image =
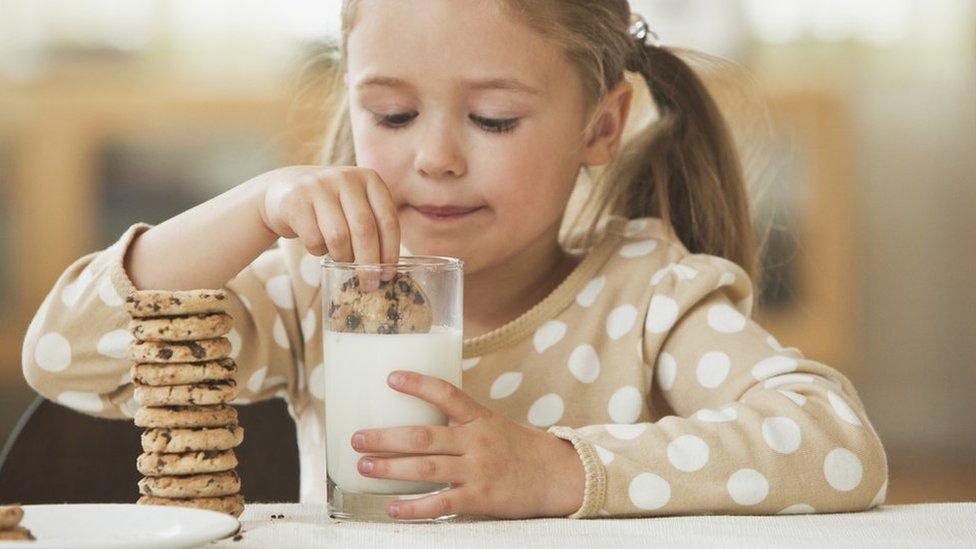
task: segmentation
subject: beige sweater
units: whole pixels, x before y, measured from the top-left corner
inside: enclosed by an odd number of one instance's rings
[[[586,480],[583,506],[571,517],[694,514],[760,514],[853,511],[870,508],[884,502],[888,470],[884,449],[851,382],[840,372],[781,345],[751,318],[753,286],[744,271],[733,262],[714,256],[692,253],[666,232],[660,218],[628,220],[616,216],[605,227],[600,240],[562,284],[523,315],[491,332],[463,341],[463,389],[475,399],[515,421],[544,429],[573,442],[584,464]],[[325,501],[324,394],[319,260],[306,252],[299,241],[282,239],[226,284],[236,328],[230,335],[239,369],[240,403],[275,397],[284,398],[297,425],[302,502]],[[85,413],[114,418],[132,417],[136,408],[125,349],[131,339],[122,300],[134,288],[123,268],[123,256],[133,237],[150,226],[142,223],[131,226],[113,246],[78,259],[63,273],[31,322],[23,346],[23,371],[28,383],[44,396]]]

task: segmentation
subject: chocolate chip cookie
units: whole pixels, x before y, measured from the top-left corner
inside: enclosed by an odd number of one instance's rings
[[[215,405],[211,406],[179,406],[157,407],[140,407],[135,414],[135,426],[149,428],[174,428],[217,427],[238,424],[237,410],[230,406],[224,405]]]
[[[134,392],[134,400],[142,406],[203,405],[223,404],[232,400],[237,397],[238,391],[235,379],[216,381],[209,381],[192,384],[162,386],[136,385]]]
[[[125,307],[130,316],[137,318],[184,315],[206,313],[217,313],[226,311],[227,297],[225,290],[200,289],[202,290],[173,291],[157,290],[138,290],[133,292],[126,298]]]
[[[229,357],[213,361],[209,361],[194,363],[144,363],[134,364],[131,369],[132,378],[137,384],[156,386],[181,385],[234,379],[237,369],[235,361]]]
[[[391,280],[379,280],[379,288],[367,292],[361,286],[358,276],[353,276],[345,282],[330,303],[328,313],[330,331],[380,334],[423,333],[429,332],[432,321],[432,310],[427,295],[416,281],[409,275],[402,273],[395,273]]]
[[[179,453],[144,453],[138,456],[136,464],[139,472],[147,476],[184,475],[228,471],[236,467],[238,463],[234,450],[224,450],[222,451],[202,451]]]
[[[142,449],[146,452],[171,453],[206,450],[225,450],[234,448],[242,443],[244,436],[244,429],[237,425],[227,425],[227,426],[204,428],[153,428],[145,430],[141,436]]]
[[[136,503],[146,505],[161,505],[190,507],[209,510],[226,513],[236,517],[240,515],[244,509],[244,503],[243,496],[238,494],[229,496],[213,497],[187,498],[164,498],[144,495]]]
[[[128,359],[140,362],[161,363],[195,362],[210,361],[228,357],[231,351],[231,343],[226,337],[217,338],[194,341],[170,342],[152,341],[132,341],[127,348]]]
[[[226,335],[232,329],[232,317],[225,313],[201,313],[185,316],[146,318],[132,318],[129,323],[129,328],[135,339],[143,341],[178,341],[210,339]]]
[[[137,483],[141,494],[150,496],[172,498],[210,497],[233,495],[240,491],[241,483],[239,476],[235,471],[224,471],[226,472],[178,476],[145,477]]]

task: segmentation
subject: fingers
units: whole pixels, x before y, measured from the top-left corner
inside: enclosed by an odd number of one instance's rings
[[[380,259],[383,263],[395,263],[399,261],[400,231],[398,216],[394,200],[388,188],[378,176],[367,177],[366,186],[367,197],[373,209],[379,234]]]
[[[379,478],[395,479],[415,482],[458,483],[463,481],[465,468],[460,457],[450,456],[428,455],[430,456],[386,457],[369,456],[361,458],[357,464],[358,471],[365,476]]]
[[[434,518],[450,515],[471,513],[473,507],[470,503],[472,499],[470,487],[457,487],[429,496],[411,500],[399,500],[388,505],[387,512],[391,517],[403,520],[409,519]]]
[[[338,203],[330,200],[326,197],[316,196],[313,206],[319,229],[326,243],[327,252],[333,260],[343,262],[352,261],[353,253],[348,234],[348,229],[343,212]]]
[[[358,453],[390,452],[397,453],[436,454],[461,455],[464,451],[464,444],[456,427],[438,426],[409,426],[378,429],[366,429],[355,432],[351,439],[351,445]]]
[[[362,185],[346,185],[340,188],[339,194],[340,204],[345,215],[348,226],[356,263],[365,264],[379,263],[380,257],[379,233],[373,211]],[[357,269],[361,286],[367,291],[376,289],[378,285],[378,272],[368,269]]]
[[[467,423],[483,415],[487,410],[457,387],[439,378],[404,370],[398,370],[391,373],[387,380],[390,386],[399,391],[422,399],[435,405],[450,418],[462,424]]]

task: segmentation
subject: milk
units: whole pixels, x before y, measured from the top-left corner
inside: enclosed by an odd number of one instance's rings
[[[387,377],[393,370],[410,370],[437,377],[461,387],[461,361],[462,335],[460,330],[435,325],[430,333],[414,334],[370,334],[335,332],[327,329],[323,331],[327,468],[329,476],[343,491],[374,494],[420,494],[445,488],[443,484],[411,482],[364,477],[357,471],[357,463],[363,456],[384,454],[360,454],[351,447],[351,437],[356,430],[417,425],[447,425],[447,417],[434,406],[416,397],[395,391],[387,384]]]

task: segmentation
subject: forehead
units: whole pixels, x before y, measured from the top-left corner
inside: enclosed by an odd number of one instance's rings
[[[347,66],[351,83],[378,76],[398,78],[415,87],[444,85],[458,86],[488,79],[504,78],[517,81],[548,96],[558,84],[565,84],[570,66],[556,46],[531,29],[510,17],[499,0],[423,0],[367,0],[360,3],[355,23],[347,42]]]

